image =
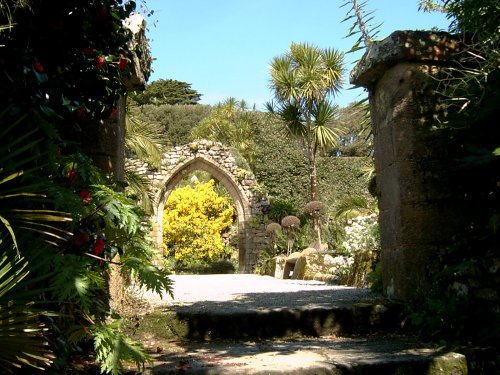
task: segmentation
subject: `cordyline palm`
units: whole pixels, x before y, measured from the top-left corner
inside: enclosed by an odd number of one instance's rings
[[[311,201],[318,200],[316,164],[316,157],[317,151],[334,145],[339,137],[335,130],[331,126],[334,122],[337,112],[337,107],[330,102],[329,98],[338,92],[342,86],[343,62],[343,54],[333,49],[321,49],[313,45],[292,43],[290,51],[273,59],[271,63],[271,78],[270,87],[273,91],[278,105],[271,103],[266,105],[270,112],[278,114],[287,125],[291,133],[303,141],[309,165],[310,187],[310,195]]]

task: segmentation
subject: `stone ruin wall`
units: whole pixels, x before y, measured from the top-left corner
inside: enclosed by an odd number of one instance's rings
[[[174,147],[162,156],[162,166],[160,171],[153,170],[145,163],[135,159],[127,159],[125,166],[148,178],[155,199],[153,206],[155,210],[153,220],[154,225],[153,236],[159,247],[162,241],[161,226],[161,216],[163,212],[163,205],[168,195],[183,177],[196,170],[205,170],[221,182],[231,195],[236,206],[238,218],[238,232],[239,262],[240,272],[252,272],[253,266],[257,263],[258,251],[267,245],[264,221],[264,213],[268,206],[267,200],[256,197],[253,192],[253,188],[257,183],[252,172],[238,167],[236,161],[227,148],[218,142],[203,140],[186,145]]]

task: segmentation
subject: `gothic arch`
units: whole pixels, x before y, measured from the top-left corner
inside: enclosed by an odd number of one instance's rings
[[[235,203],[238,221],[238,236],[239,268],[240,272],[250,272],[257,261],[258,252],[265,242],[265,236],[262,207],[266,202],[255,198],[252,189],[257,183],[252,172],[238,167],[235,159],[228,149],[218,142],[204,140],[173,148],[162,156],[162,165],[161,170],[157,171],[148,170],[147,166],[136,160],[128,160],[128,166],[147,175],[150,182],[150,187],[154,196],[153,207],[154,211],[152,220],[153,224],[153,238],[158,246],[162,246],[162,224],[164,205],[170,193],[185,176],[196,170],[202,170],[208,172],[222,184],[227,190]]]

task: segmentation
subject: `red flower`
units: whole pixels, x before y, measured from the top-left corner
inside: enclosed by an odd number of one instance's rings
[[[118,112],[117,108],[112,108],[111,112],[110,110],[109,118],[113,119],[116,118],[116,117],[118,113]]]
[[[88,233],[82,230],[78,231],[80,232],[74,234],[73,237],[73,241],[72,241],[74,246],[79,248],[81,247],[88,242],[89,242],[90,238]]]
[[[67,183],[69,186],[73,184],[74,179],[76,178],[78,173],[75,169],[72,169],[68,171],[67,176]]]
[[[84,204],[84,205],[89,203],[92,201],[92,197],[90,193],[87,189],[83,189],[79,194],[82,199],[82,204]]]
[[[39,73],[44,73],[44,69],[41,63],[37,61],[33,65],[34,69]]]
[[[101,21],[107,20],[106,19],[108,15],[108,10],[104,7],[103,7],[99,9],[97,17]]]
[[[93,254],[97,256],[102,256],[103,252],[104,254],[105,244],[105,239],[101,237],[98,237],[95,241],[93,247]]]
[[[81,107],[75,110],[75,114],[77,118],[83,118],[85,116],[86,110],[85,108]]]
[[[96,66],[98,69],[104,68],[103,67],[105,63],[105,60],[103,56],[99,56],[97,59]]]
[[[118,63],[118,67],[120,70],[124,70],[127,66],[129,62],[129,60],[125,58],[120,58]]]
[[[92,55],[94,53],[94,49],[91,47],[85,47],[83,50],[84,54],[88,56]]]

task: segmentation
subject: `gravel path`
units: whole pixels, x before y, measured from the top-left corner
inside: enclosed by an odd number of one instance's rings
[[[330,285],[320,281],[302,280],[282,280],[267,276],[248,274],[224,274],[222,275],[172,275],[174,298],[168,296],[160,299],[158,295],[148,292],[141,292],[139,296],[152,306],[162,308],[174,308],[178,311],[186,310],[195,311],[221,310],[230,312],[273,309],[278,308],[305,308],[328,307],[335,305],[352,304],[353,302],[372,301],[380,297],[369,290],[342,286]]]

